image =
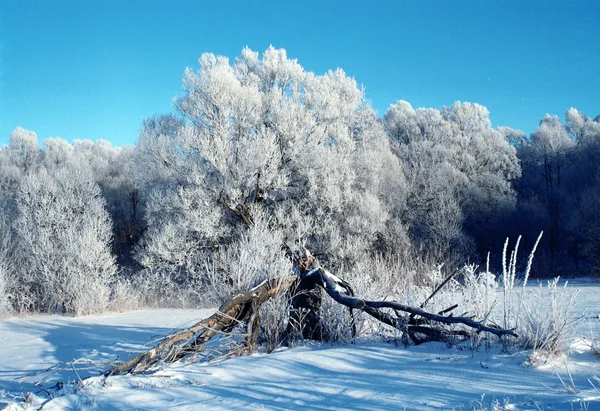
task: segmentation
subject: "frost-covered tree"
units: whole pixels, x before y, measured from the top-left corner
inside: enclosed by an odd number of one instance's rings
[[[132,254],[135,246],[138,242],[145,227],[143,218],[142,205],[138,187],[133,177],[133,147],[127,146],[119,149],[117,154],[110,159],[107,172],[99,182],[104,197],[106,201],[106,208],[110,215],[113,223],[113,251],[119,264],[131,266],[133,259]]]
[[[17,127],[11,134],[8,146],[0,147],[0,209],[3,215],[7,216],[9,220],[14,219],[14,199],[17,188],[23,177],[29,172],[36,169],[38,165],[40,156],[40,148],[36,133]]]
[[[108,286],[117,268],[110,252],[111,230],[110,219],[104,208],[104,201],[95,180],[90,158],[84,158],[70,143],[58,138],[48,138],[41,149],[35,133],[18,128],[12,133],[9,145],[0,150],[0,230],[2,237],[0,244],[0,267],[5,294],[9,296],[10,305],[17,310],[35,310],[72,312],[80,314],[103,310],[107,307],[109,290]]]
[[[513,205],[516,197],[511,182],[520,175],[520,169],[516,156],[516,151],[503,132],[492,129],[488,109],[478,104],[456,102],[453,106],[441,109],[415,109],[405,100],[391,105],[385,115],[385,126],[397,154],[406,169],[407,180],[409,184],[408,194],[400,216],[406,221],[412,233],[413,241],[420,242],[423,249],[428,250],[435,259],[446,259],[453,250],[463,255],[469,251],[470,236],[480,237],[480,230],[486,228],[499,210]]]
[[[298,219],[272,222],[284,226],[286,241],[300,240],[315,251],[341,262],[354,251],[372,249],[377,239],[386,235],[389,200],[403,181],[398,159],[393,156],[381,125],[357,84],[340,69],[320,75],[307,72],[283,50],[271,47],[261,55],[246,48],[232,64],[227,58],[208,54],[201,56],[199,72],[187,69],[184,76],[184,93],[174,101],[180,117],[168,116],[156,117],[146,121],[135,154],[137,181],[146,193],[148,230],[139,249],[139,260],[146,266],[170,266],[189,271],[214,250],[240,238],[239,229],[252,224],[254,204],[266,209],[273,215],[297,215]],[[299,233],[300,220],[311,218],[320,221],[308,232]]]
[[[37,133],[18,127],[10,134],[9,147],[13,163],[22,173],[26,173],[34,168],[37,164],[40,146],[39,145],[37,135]]]
[[[102,195],[106,202],[105,206],[110,215],[113,225],[113,233],[112,250],[121,264],[131,264],[131,251],[139,239],[143,226],[137,187],[133,182],[131,170],[133,148],[128,146],[118,149],[113,147],[109,141],[103,140],[74,140],[72,145],[65,140],[58,138],[49,138],[44,141],[44,148],[42,152],[43,164],[49,170],[69,164],[84,164],[89,169],[91,177],[101,187]]]
[[[113,233],[112,250],[120,264],[130,264],[132,249],[139,239],[143,226],[143,221],[139,201],[138,190],[133,181],[131,172],[132,156],[133,148],[129,146],[117,149],[107,140],[74,140],[72,145],[60,138],[49,138],[44,141],[43,160],[44,165],[49,169],[69,163],[76,163],[85,164],[90,171],[93,179],[101,188],[103,198],[106,202],[105,206],[110,215],[113,225]]]
[[[113,234],[112,249],[119,263],[125,265],[131,265],[133,248],[139,239],[143,228],[143,221],[137,186],[133,179],[132,170],[133,148],[129,146],[118,148],[113,147],[109,141],[103,140],[92,141],[88,140],[75,140],[73,144],[75,155],[79,160],[89,165],[94,180],[100,187],[106,203],[105,207],[110,215],[113,225]]]
[[[500,204],[514,202],[515,196],[511,183],[520,176],[521,170],[516,157],[516,149],[510,145],[505,133],[492,128],[487,108],[478,104],[456,102],[450,107],[443,107],[442,116],[451,123],[453,130],[453,141],[456,145],[455,165],[464,176],[466,180],[465,189],[468,194],[466,200],[473,209],[469,214],[480,213],[488,217]]]
[[[560,189],[561,185],[561,178],[565,169],[569,164],[567,153],[576,143],[570,138],[566,130],[557,116],[546,115],[535,132],[531,134],[530,143],[523,150],[523,161],[530,166],[539,168],[547,192],[551,193]]]
[[[540,122],[538,129],[526,140],[519,135],[518,154],[522,164],[523,174],[516,185],[518,191],[519,203],[515,214],[511,216],[512,225],[528,237],[534,238],[540,230],[544,230],[546,240],[540,244],[538,267],[547,274],[558,274],[583,270],[587,273],[591,269],[598,270],[600,262],[597,258],[600,242],[597,233],[600,226],[597,210],[600,205],[600,167],[600,119],[593,119],[572,108],[566,111],[564,124],[557,116],[546,115]]]
[[[47,169],[51,169],[63,167],[66,164],[72,164],[75,160],[75,151],[73,146],[67,141],[61,138],[51,138],[44,139],[44,149],[42,153],[42,163]]]
[[[41,167],[35,172],[28,173],[20,185],[16,197],[18,216],[14,224],[16,236],[16,256],[19,287],[24,287],[20,295],[28,297],[30,301],[20,301],[21,305],[28,303],[31,309],[85,314],[105,310],[108,304],[109,284],[117,269],[110,251],[111,226],[98,185],[93,180],[91,174],[85,167],[64,166],[51,170]]]
[[[38,139],[36,133],[18,127],[11,134],[8,146],[0,147],[0,315],[12,307],[16,296],[15,290],[16,282],[15,266],[14,262],[15,246],[13,225],[18,215],[16,201],[17,191],[26,174],[37,168],[40,156]]]
[[[522,164],[524,177],[520,180],[521,201],[534,201],[537,205],[537,209],[543,213],[544,227],[547,233],[549,251],[551,256],[557,255],[561,239],[564,235],[565,216],[568,191],[565,178],[572,161],[570,154],[576,142],[571,139],[567,131],[557,116],[546,115],[540,122],[538,129],[531,134],[529,141],[520,148],[519,154]]]
[[[592,119],[573,108],[567,110],[565,128],[576,144],[569,155],[571,160],[567,171],[567,183],[565,189],[569,191],[566,217],[571,243],[568,248],[569,255],[575,260],[575,267],[579,268],[579,256],[588,260],[594,273],[600,273],[600,215],[597,211],[600,207],[600,118]]]
[[[0,212],[0,319],[2,318],[10,312],[12,307],[12,292],[14,289],[14,279],[12,263],[12,250],[13,252],[12,241],[11,224],[7,216],[4,212]]]

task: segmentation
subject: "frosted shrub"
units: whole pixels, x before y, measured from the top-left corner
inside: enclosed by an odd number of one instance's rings
[[[567,287],[568,281],[560,288],[558,284],[560,278],[556,278],[547,282],[547,286],[539,285],[527,299],[528,303],[524,303],[517,331],[520,337],[520,344],[524,347],[535,351],[531,358],[537,361],[542,360],[549,356],[567,352],[575,337],[575,332],[583,318],[574,311],[574,302],[578,294],[577,290],[573,291]]]
[[[558,287],[559,277],[547,282],[546,288],[541,284],[535,289],[526,289],[535,252],[544,233],[540,233],[528,258],[527,266],[519,285],[517,277],[517,256],[521,237],[518,238],[514,249],[508,258],[508,238],[505,243],[503,253],[502,296],[502,324],[505,329],[514,329],[519,336],[518,344],[523,347],[534,351],[530,358],[533,365],[546,361],[548,357],[566,352],[574,338],[576,330],[583,319],[575,313],[573,304],[578,292],[567,287],[567,281],[562,287]]]
[[[404,255],[396,255],[391,258],[385,258],[377,255],[358,262],[349,275],[349,279],[355,288],[358,294],[363,295],[369,299],[381,299],[394,296],[404,295],[408,286],[418,281],[418,272],[422,269],[416,259],[409,252]]]
[[[291,297],[289,293],[285,292],[274,296],[263,305],[260,310],[261,332],[261,340],[265,343],[267,351],[270,352],[278,348],[287,341],[283,339],[287,334],[290,317],[291,303]],[[292,334],[291,338],[295,337]]]
[[[133,293],[139,295],[139,300],[141,305],[147,307],[178,307],[185,308],[193,306],[203,302],[201,295],[202,289],[200,284],[189,280],[185,274],[185,271],[170,270],[165,268],[159,269],[148,268],[135,273],[128,281]]]
[[[362,258],[345,276],[340,275],[352,285],[357,296],[370,300],[383,299],[398,294],[398,290],[402,288],[405,280],[401,272],[401,266],[398,260],[390,261],[378,256]],[[320,319],[331,340],[347,343],[351,341],[351,335],[352,327],[355,327],[357,336],[387,335],[388,327],[359,310],[354,310],[352,320],[348,309],[341,306],[335,307],[334,303],[327,301]],[[342,327],[344,325],[348,327],[345,331]],[[338,335],[334,335],[337,331]]]
[[[353,331],[355,327],[356,316],[359,315],[360,310],[353,310],[353,315],[350,315],[350,310],[346,307],[334,301],[333,299],[326,297],[322,302],[320,309],[320,315],[319,322],[324,340],[332,343],[343,344],[348,344],[353,341]]]
[[[498,301],[497,293],[499,285],[496,281],[495,276],[487,270],[483,272],[478,272],[476,266],[472,265],[468,265],[463,268],[463,281],[461,289],[462,300],[462,304],[469,313],[479,320],[489,318]]]
[[[421,281],[416,282],[408,285],[407,292],[404,297],[406,304],[417,307],[424,303],[424,308],[432,311],[445,309],[453,298],[447,298],[448,295],[453,295],[457,284],[455,280],[447,284],[435,297],[431,299],[425,304],[427,299],[444,280],[444,275],[442,271],[443,267],[441,264],[437,266],[427,268],[421,276]]]
[[[152,238],[153,244],[146,243],[147,249],[139,251],[147,268],[131,276],[131,285],[141,296],[143,304],[153,306],[183,306],[220,304],[237,293],[244,292],[265,280],[287,274],[291,267],[289,259],[285,258],[281,248],[283,241],[282,231],[274,227],[274,219],[268,216],[264,210],[252,210],[254,216],[253,223],[249,228],[241,228],[236,240],[228,245],[223,245],[212,252],[192,250],[186,254],[186,249],[195,247],[193,240],[186,240],[186,247],[179,247],[166,240],[177,237],[176,232],[164,225],[162,233]],[[165,237],[167,232],[172,232],[172,235]],[[196,243],[197,248],[201,248],[200,244]],[[162,245],[156,246],[159,240]],[[156,251],[151,258],[152,251]],[[167,251],[172,248],[173,252]]]
[[[165,270],[172,273],[179,272],[189,282],[196,282],[213,244],[217,243],[224,225],[219,216],[220,210],[217,205],[211,202],[204,189],[195,185],[183,188],[179,187],[175,189],[154,190],[148,197],[145,212],[145,219],[149,228],[136,248],[136,258],[143,267],[153,270]]]
[[[16,233],[16,267],[18,271],[19,296],[23,300],[15,302],[22,308],[45,311],[60,311],[79,315],[103,311],[108,307],[110,291],[109,285],[117,268],[110,252],[111,226],[110,219],[105,210],[99,187],[92,181],[86,167],[63,167],[49,172],[43,168],[24,177],[17,194],[18,217],[13,225]]]
[[[120,312],[131,310],[134,310],[140,307],[143,299],[142,294],[139,290],[135,288],[130,278],[117,278],[111,285],[110,310]]]

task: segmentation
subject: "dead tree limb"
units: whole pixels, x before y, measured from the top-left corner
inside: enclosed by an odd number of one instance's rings
[[[339,303],[351,308],[360,309],[366,312],[381,321],[385,316],[382,312],[376,309],[387,308],[419,316],[428,320],[446,324],[462,324],[474,329],[478,332],[486,331],[499,337],[506,335],[516,336],[515,331],[490,327],[466,317],[458,317],[446,316],[430,313],[418,308],[412,307],[391,301],[371,301],[365,300],[352,296],[352,291],[347,288],[346,282],[321,267],[317,266],[309,271],[301,272],[301,276],[313,279],[317,284],[321,285],[332,298]],[[376,313],[372,310],[366,309],[367,307],[380,312]]]
[[[228,333],[238,326],[245,327],[245,341],[238,351],[242,354],[252,352],[258,343],[260,324],[259,311],[262,305],[272,297],[288,290],[301,281],[309,288],[313,284],[324,289],[327,294],[337,302],[351,309],[361,310],[379,321],[408,334],[414,341],[419,342],[444,339],[450,335],[457,336],[468,336],[466,330],[448,330],[432,327],[422,321],[446,324],[460,324],[473,329],[478,333],[486,332],[499,336],[516,336],[514,331],[489,326],[463,316],[456,317],[442,315],[447,309],[438,314],[429,313],[420,308],[412,307],[391,301],[370,301],[356,297],[351,287],[348,283],[321,267],[309,252],[302,253],[296,252],[294,256],[295,275],[286,276],[265,281],[247,292],[236,295],[227,301],[211,316],[182,331],[167,337],[154,347],[128,360],[114,366],[104,374],[111,375],[145,372],[159,361],[174,362],[189,356],[198,354],[215,335]],[[396,317],[382,310],[386,308],[396,311]],[[415,337],[417,334],[425,335],[422,339]],[[403,317],[398,312],[410,314]],[[420,322],[413,317],[421,317]]]
[[[423,309],[430,300],[446,285],[447,285],[453,277],[461,271],[459,270],[455,270],[448,276],[446,278],[425,300],[419,307],[419,308]]]
[[[208,341],[217,334],[221,332],[229,332],[235,326],[252,318],[249,336],[247,340],[249,353],[256,343],[258,320],[257,312],[258,308],[273,296],[288,289],[297,280],[297,276],[287,276],[266,281],[253,288],[245,293],[239,294],[222,304],[214,314],[189,328],[165,338],[153,348],[115,366],[106,372],[106,375],[112,375],[144,372],[159,361],[173,362],[202,350]]]

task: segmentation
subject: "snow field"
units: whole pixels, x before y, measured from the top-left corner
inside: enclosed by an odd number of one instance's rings
[[[98,362],[124,359],[152,344],[155,339],[210,314],[211,310],[145,310],[119,314],[75,318],[56,316],[36,316],[0,321],[0,403],[11,409],[77,410],[82,409],[115,410],[146,409],[209,410],[254,409],[289,410],[335,410],[344,409],[367,410],[401,409],[414,410],[449,409],[459,410],[488,409],[496,402],[506,407],[497,409],[542,410],[600,409],[600,389],[600,383],[593,378],[600,375],[600,363],[590,349],[590,337],[600,335],[597,298],[600,286],[590,282],[577,282],[574,288],[580,289],[575,308],[585,317],[568,357],[562,357],[536,368],[526,365],[532,351],[511,350],[502,353],[499,344],[487,350],[483,347],[474,352],[467,345],[448,348],[445,344],[431,343],[409,348],[374,341],[344,346],[313,344],[292,348],[283,348],[272,354],[259,354],[204,364],[182,364],[170,365],[151,375],[100,377],[92,377],[81,383],[78,379],[97,374],[103,367]],[[76,360],[77,374],[66,364]],[[26,404],[22,400],[30,392],[35,393]],[[65,383],[61,390],[55,390],[58,381]],[[572,384],[577,392],[569,393]]]

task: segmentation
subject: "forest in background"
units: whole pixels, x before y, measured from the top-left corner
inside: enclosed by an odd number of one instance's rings
[[[522,237],[521,248],[529,251],[543,229],[533,269],[534,276],[596,275],[600,267],[600,116],[593,119],[571,107],[563,120],[547,114],[530,137],[508,127],[492,128],[486,107],[460,101],[441,109],[414,108],[405,100],[392,104],[381,119],[371,107],[363,89],[340,69],[319,75],[306,71],[282,49],[269,48],[261,55],[246,48],[232,63],[225,57],[203,54],[198,71],[185,70],[182,94],[174,99],[175,114],[157,115],[144,120],[136,146],[116,148],[106,141],[46,139],[41,146],[35,133],[18,127],[11,135],[9,145],[0,149],[0,312],[42,311],[82,314],[138,306],[212,303],[290,270],[290,253],[303,247],[368,293],[388,295],[399,278],[426,282],[425,273],[435,267],[450,271],[469,262],[485,265],[489,252],[492,265],[501,265],[504,239]]]

